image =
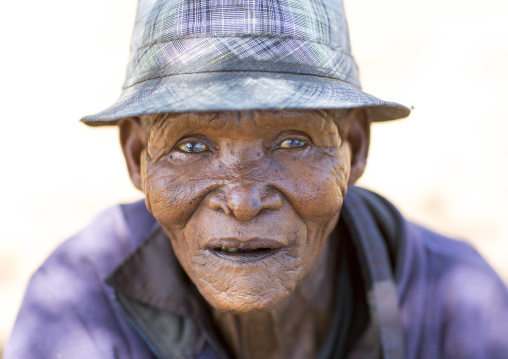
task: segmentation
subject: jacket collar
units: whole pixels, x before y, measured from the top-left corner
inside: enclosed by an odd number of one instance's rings
[[[105,279],[106,283],[117,291],[122,293],[138,301],[160,309],[172,312],[181,316],[195,316],[200,314],[199,304],[196,299],[201,297],[197,295],[197,290],[180,265],[173,251],[170,241],[162,230],[159,224],[155,223],[143,243],[133,252]]]

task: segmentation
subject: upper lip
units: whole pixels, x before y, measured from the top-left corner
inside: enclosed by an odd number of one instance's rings
[[[244,240],[241,240],[237,238],[213,238],[207,242],[206,247],[211,248],[222,248],[220,247],[243,249],[278,249],[284,247],[284,243],[278,240],[273,239],[261,238],[256,238]]]

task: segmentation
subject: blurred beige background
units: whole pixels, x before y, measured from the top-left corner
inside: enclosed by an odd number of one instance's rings
[[[373,95],[415,106],[410,119],[374,126],[369,167],[360,183],[390,198],[406,216],[431,228],[473,243],[508,282],[508,162],[508,128],[504,105],[508,96],[508,3],[504,0],[426,0],[346,0],[354,53],[360,66],[364,88]],[[2,125],[2,172],[0,191],[0,349],[10,330],[30,276],[57,245],[84,226],[99,211],[109,205],[141,198],[129,182],[119,147],[115,128],[91,129],[77,122],[80,117],[105,108],[119,95],[127,59],[136,0],[42,1],[1,1],[0,37],[3,49],[0,60]]]

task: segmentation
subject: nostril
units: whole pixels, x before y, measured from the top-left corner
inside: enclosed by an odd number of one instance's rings
[[[226,215],[230,215],[231,211],[230,208],[227,203],[224,193],[219,192],[215,192],[208,195],[206,199],[208,206],[210,209],[219,211],[222,210]]]
[[[281,208],[282,204],[282,197],[279,191],[274,188],[271,188],[267,189],[263,197],[262,202],[262,206],[266,209],[277,210]]]
[[[282,204],[282,200],[279,195],[276,197],[271,197],[265,200],[264,203],[263,207],[264,209],[273,210],[277,210],[281,208]]]

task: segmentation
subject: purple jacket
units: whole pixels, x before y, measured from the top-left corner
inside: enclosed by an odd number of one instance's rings
[[[156,222],[146,209],[142,201],[130,205],[113,207],[103,212],[85,229],[61,245],[32,277],[14,328],[5,350],[5,359],[84,358],[125,358],[146,359],[155,357],[142,333],[133,329],[137,323],[128,323],[129,317],[124,315],[113,300],[113,289],[102,281],[140,245]],[[394,275],[397,279],[397,294],[407,358],[508,358],[508,291],[497,275],[475,250],[465,243],[445,238],[400,218],[402,244],[399,243]],[[210,347],[205,345],[198,358],[216,358]],[[365,205],[367,211],[373,211],[372,206]]]

